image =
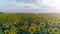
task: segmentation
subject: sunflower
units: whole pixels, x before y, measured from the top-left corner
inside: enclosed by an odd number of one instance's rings
[[[32,27],[36,27],[36,24],[32,23],[31,26]]]
[[[17,28],[13,27],[12,26],[11,31],[16,31],[16,29]]]
[[[25,21],[24,24],[25,26],[28,25],[28,22]]]
[[[29,26],[27,26],[27,31],[29,28]]]
[[[45,27],[45,23],[40,23],[40,27]]]
[[[15,21],[18,22],[19,20],[18,21],[17,17]]]
[[[53,28],[53,32],[55,33],[59,33],[59,29],[57,28]]]
[[[16,32],[11,32],[11,34],[16,34]]]
[[[10,23],[11,27],[15,26],[13,24],[13,23]]]
[[[49,33],[53,33],[53,29],[51,28],[49,28],[48,31]]]
[[[16,29],[15,27],[17,33],[18,29],[16,26]]]
[[[34,33],[35,32],[35,28],[34,27],[30,27],[29,30],[30,33]]]
[[[60,22],[57,22],[57,25],[60,25]]]
[[[36,31],[40,31],[40,27],[38,26],[35,27]]]
[[[52,25],[53,22],[50,20],[48,20],[48,25]]]
[[[44,23],[45,23],[45,20],[43,20],[39,22]]]
[[[16,20],[15,22],[14,20],[13,24],[17,24]]]
[[[10,34],[9,30],[5,30],[4,33],[6,34]]]
[[[16,27],[20,30],[22,26],[18,26]]]
[[[27,28],[27,26],[22,26],[21,28],[22,30],[26,30]]]
[[[43,32],[46,32],[47,30],[47,28],[45,28],[44,27]]]
[[[3,27],[6,28],[8,26],[5,24],[3,24]]]
[[[56,26],[58,24],[56,23],[52,23],[52,26]]]

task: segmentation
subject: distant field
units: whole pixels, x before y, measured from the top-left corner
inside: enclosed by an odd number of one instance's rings
[[[0,34],[60,34],[60,14],[48,14],[40,13],[42,14],[33,13],[27,14],[29,13],[23,14],[25,13],[21,13],[19,14],[0,14]]]

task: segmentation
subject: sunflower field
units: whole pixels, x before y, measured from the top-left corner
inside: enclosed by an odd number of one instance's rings
[[[35,14],[29,13],[31,14],[25,13],[27,14],[22,13],[24,14],[21,13],[19,14],[0,14],[0,34],[60,34],[60,14]]]

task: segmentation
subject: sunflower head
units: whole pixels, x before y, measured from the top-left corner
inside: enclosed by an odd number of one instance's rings
[[[34,27],[30,27],[29,30],[30,33],[34,33],[35,31]]]
[[[58,24],[56,23],[52,23],[52,26],[56,26]]]
[[[45,23],[40,23],[40,27],[45,27]]]
[[[12,26],[11,31],[16,31],[16,29],[17,28],[13,27]]]
[[[55,33],[59,33],[59,29],[57,28],[53,28],[53,32]]]
[[[11,27],[15,26],[13,24],[13,23],[10,23]]]
[[[21,28],[22,30],[26,30],[27,28],[27,26],[22,26]]]
[[[53,28],[49,28],[48,31],[49,33],[53,33]]]
[[[17,17],[15,21],[18,22],[19,20],[18,21]]]
[[[57,25],[60,25],[60,22],[58,22]]]
[[[53,22],[50,20],[48,20],[48,25],[52,25]]]
[[[28,22],[25,21],[24,24],[25,26],[28,25]]]
[[[16,29],[15,27],[17,33],[18,29],[16,26]]]
[[[36,26],[35,29],[36,31],[40,31],[40,27],[38,26]]]
[[[8,26],[5,24],[3,24],[3,27],[6,28]]]
[[[5,30],[4,33],[6,34],[10,34],[9,30]]]
[[[11,34],[16,34],[16,32],[11,32]]]
[[[47,28],[45,28],[44,27],[43,32],[47,32]]]
[[[27,26],[27,30],[29,30],[29,26]]]
[[[31,26],[32,27],[36,27],[36,24],[32,23]]]
[[[15,21],[11,24],[17,24],[17,22]]]

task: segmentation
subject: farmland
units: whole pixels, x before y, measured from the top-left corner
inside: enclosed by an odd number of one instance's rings
[[[33,13],[28,13],[30,14],[26,13],[19,13],[21,14],[17,13],[19,14],[15,13],[17,14],[0,14],[0,34],[60,34],[60,14],[45,14],[43,13],[39,14],[35,13],[37,14]]]

